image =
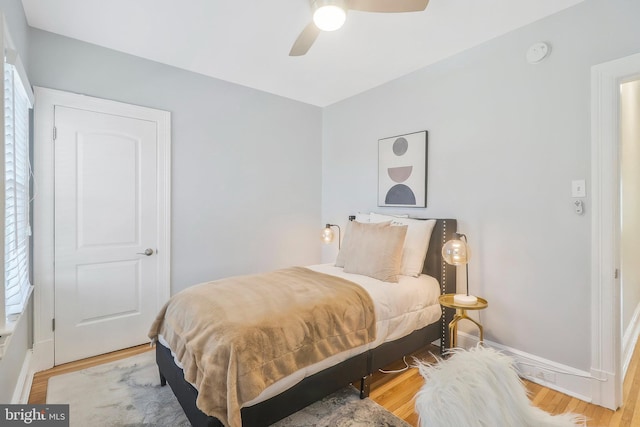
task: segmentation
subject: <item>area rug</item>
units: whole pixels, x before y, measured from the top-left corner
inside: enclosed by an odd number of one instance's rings
[[[47,391],[47,404],[70,404],[70,427],[94,426],[98,427],[147,426],[188,427],[190,424],[169,386],[160,387],[157,367],[155,363],[154,352],[150,351],[118,361],[50,378]],[[410,427],[409,425],[369,399],[360,399],[357,390],[352,387],[347,387],[274,424],[273,427]]]

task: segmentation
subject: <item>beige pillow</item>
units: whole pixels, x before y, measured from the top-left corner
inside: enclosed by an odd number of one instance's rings
[[[388,226],[375,228],[369,227],[366,232],[353,234],[351,244],[353,248],[345,262],[344,272],[361,274],[387,282],[398,282],[401,270],[402,252],[404,242],[408,226]]]
[[[391,221],[391,226],[402,225],[407,225],[408,229],[403,249],[403,255],[401,273],[408,276],[418,277],[422,272],[432,232],[436,222],[435,220],[429,220],[395,217],[381,214],[371,213],[370,218],[371,223]]]
[[[379,222],[375,224],[363,223],[356,221],[349,221],[345,229],[344,237],[341,244],[341,248],[336,259],[335,267],[344,267],[347,259],[352,251],[353,241],[359,244],[360,237],[358,236],[362,233],[365,233],[369,229],[389,227],[392,221]],[[358,250],[357,245],[355,250]]]

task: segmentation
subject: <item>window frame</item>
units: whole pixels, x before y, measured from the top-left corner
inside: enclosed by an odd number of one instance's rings
[[[29,220],[31,204],[30,195],[30,181],[31,173],[29,160],[31,144],[29,110],[33,109],[34,101],[34,96],[23,65],[12,41],[4,16],[0,12],[0,36],[3,49],[2,73],[3,77],[0,82],[0,91],[2,95],[2,111],[6,113],[5,104],[5,92],[6,86],[5,75],[7,71],[11,71],[13,88],[11,100],[13,110],[16,106],[16,92],[20,92],[20,96],[27,107],[26,118],[26,128],[23,128],[26,145],[23,154],[27,157],[21,160],[25,169],[18,175],[25,177],[24,186],[21,190],[24,211],[22,212],[23,220],[24,245],[20,251],[26,258],[26,272],[27,286],[20,290],[21,295],[14,313],[7,313],[7,284],[5,275],[4,284],[0,289],[0,352],[0,358],[18,322],[24,313],[34,289],[30,282],[31,265],[30,254],[30,246],[31,242]],[[6,114],[2,114],[0,118],[0,127],[4,130],[3,139],[2,162],[0,168],[5,196],[0,198],[0,205],[4,211],[2,227],[3,243],[6,231],[6,129]],[[5,243],[0,248],[0,261],[6,271],[5,248]],[[14,122],[11,126],[15,125],[15,115],[11,115]]]

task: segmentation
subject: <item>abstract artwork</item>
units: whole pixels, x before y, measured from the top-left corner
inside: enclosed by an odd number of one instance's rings
[[[379,140],[379,163],[378,206],[415,207],[426,207],[427,171],[427,130],[415,133],[387,138]]]

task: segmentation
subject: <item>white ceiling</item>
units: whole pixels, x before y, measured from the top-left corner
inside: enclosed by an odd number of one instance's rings
[[[305,57],[289,57],[288,53],[294,40],[311,19],[309,0],[21,0],[30,26],[271,93],[323,107],[389,81],[583,1],[575,0],[431,0],[425,12],[386,14],[349,12],[343,29],[330,33],[322,33]]]

